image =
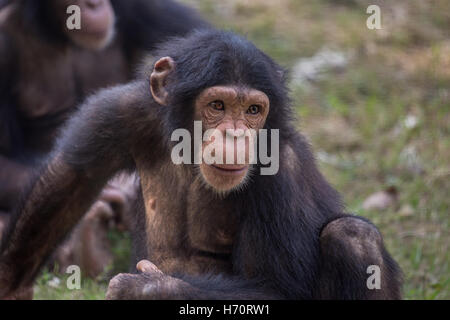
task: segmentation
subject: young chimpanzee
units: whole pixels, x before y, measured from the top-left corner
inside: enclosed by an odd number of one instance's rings
[[[208,25],[193,10],[170,0],[14,0],[0,10],[0,238],[3,227],[35,167],[43,160],[52,148],[58,129],[87,95],[101,88],[129,81],[142,54],[170,36],[179,36]],[[110,210],[125,206],[129,190],[123,190],[115,183],[111,183],[107,188],[88,216],[108,216]],[[69,29],[66,23],[73,12],[66,9],[71,5],[79,5],[81,29]],[[99,230],[90,221],[78,235],[90,230],[90,238],[95,238]],[[105,263],[100,261],[91,273],[97,274]],[[94,257],[101,256],[94,250],[88,259],[92,264]],[[81,251],[89,252],[91,243]],[[80,239],[74,242],[85,243]]]
[[[107,294],[108,299],[220,298],[359,299],[395,299],[401,297],[401,278],[398,266],[385,250],[380,233],[371,223],[361,218],[345,214],[338,194],[324,179],[317,169],[309,146],[296,130],[285,84],[284,72],[278,65],[248,41],[232,33],[217,31],[201,31],[186,38],[171,41],[160,47],[152,70],[143,70],[141,78],[133,83],[106,90],[89,99],[67,125],[50,159],[28,193],[25,201],[15,216],[0,255],[0,297],[7,297],[32,283],[45,259],[89,207],[108,179],[121,169],[136,170],[141,180],[141,196],[136,205],[136,215],[133,227],[135,262],[139,261],[136,274],[120,274],[111,280]],[[245,145],[245,161],[219,162],[174,164],[172,134],[176,128],[194,135],[198,127],[193,121],[201,121],[203,133],[215,128],[224,138],[233,140],[245,131],[267,129],[271,136],[268,150],[273,154],[279,148],[279,168],[276,174],[261,174],[266,167],[261,161],[250,162],[251,138]],[[368,286],[369,266],[379,268],[380,286]],[[193,149],[206,150],[213,141],[208,139],[194,142]],[[234,146],[226,143],[223,152]],[[272,139],[276,131],[280,140]]]

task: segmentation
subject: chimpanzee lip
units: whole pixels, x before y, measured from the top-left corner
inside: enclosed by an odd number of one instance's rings
[[[218,170],[225,172],[232,173],[240,173],[246,170],[247,169],[247,165],[240,166],[238,165],[221,165],[213,164],[209,166],[211,166]]]

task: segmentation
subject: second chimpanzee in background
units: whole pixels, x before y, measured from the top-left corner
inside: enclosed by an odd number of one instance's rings
[[[163,44],[151,69],[144,69],[140,78],[129,84],[105,90],[89,99],[67,125],[51,158],[35,181],[20,209],[15,216],[0,255],[0,297],[6,297],[31,284],[54,247],[83,215],[106,183],[116,172],[126,169],[137,172],[140,176],[141,192],[137,200],[132,229],[136,262],[146,258],[137,264],[138,274],[120,274],[110,281],[107,297],[111,299],[210,299],[248,299],[271,298],[306,299],[392,299],[401,298],[401,276],[398,266],[385,249],[381,235],[374,225],[364,219],[346,214],[339,196],[317,169],[310,147],[295,127],[282,68],[247,40],[231,33],[215,31],[206,31]],[[232,150],[232,164],[220,162],[176,165],[172,160],[172,134],[177,128],[194,136],[194,121],[201,121],[203,134],[211,128],[221,133],[214,141],[226,140],[223,154],[227,153],[238,135],[242,135],[246,130],[279,129],[279,141],[271,141],[267,147],[271,154],[279,147],[279,169],[275,175],[260,175],[265,166],[259,161],[255,164],[248,162],[252,142],[245,144],[245,163],[236,163],[236,150]],[[369,266],[379,266],[381,288],[367,287]],[[200,139],[193,144],[203,154],[213,141]]]
[[[184,34],[207,25],[194,11],[173,1],[163,0],[38,0],[16,0],[0,10],[0,207],[0,236],[4,222],[9,216],[32,171],[46,156],[51,149],[58,129],[71,114],[85,96],[100,88],[125,82],[130,79],[143,53],[171,36]],[[122,184],[114,183],[107,188],[89,215],[97,223],[88,222],[78,234],[88,234],[92,239],[102,232],[95,226],[102,224],[103,218],[109,219],[111,212],[124,207],[134,191],[128,188],[132,183],[126,183],[126,190]],[[98,274],[106,262],[95,250],[89,253],[94,244],[90,242],[78,251],[88,252],[89,260],[97,259],[99,266],[92,268],[78,259],[77,263],[85,267],[86,274]],[[66,21],[70,15],[65,10],[74,3],[81,8],[81,30],[67,30]],[[73,252],[66,248],[61,254],[66,261]],[[78,239],[74,243],[83,243],[83,239]],[[91,265],[96,261],[87,261]]]

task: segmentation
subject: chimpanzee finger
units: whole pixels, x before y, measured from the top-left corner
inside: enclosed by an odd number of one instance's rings
[[[163,274],[163,272],[157,268],[154,264],[147,260],[142,260],[137,263],[136,267],[139,272],[146,273],[156,273]]]

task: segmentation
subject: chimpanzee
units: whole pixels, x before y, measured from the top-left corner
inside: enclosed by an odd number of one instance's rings
[[[296,129],[285,83],[285,71],[247,40],[230,32],[205,30],[167,42],[159,48],[151,70],[144,68],[136,81],[105,90],[87,100],[64,130],[50,158],[31,187],[13,220],[0,254],[0,297],[7,297],[32,283],[45,259],[91,204],[110,177],[120,170],[136,170],[140,177],[141,193],[136,205],[133,227],[136,274],[119,274],[110,281],[107,299],[263,299],[267,298],[310,299],[395,299],[401,297],[401,275],[398,266],[385,249],[379,231],[367,220],[345,213],[339,196],[318,171],[308,144]],[[264,147],[258,139],[257,160],[250,162],[250,152],[257,140],[245,139],[245,146],[234,148],[237,139],[250,130],[266,133],[270,142],[265,148],[272,155],[279,153],[278,170],[267,174],[268,165],[262,157]],[[191,160],[179,163],[174,156],[178,132],[195,136],[200,122],[203,139],[192,142]],[[200,162],[211,143],[227,139],[222,152],[232,148],[231,161]],[[369,268],[379,268],[380,286],[368,286]],[[239,162],[235,151],[244,150],[245,162]],[[210,138],[206,133],[210,130],[221,133]]]
[[[0,195],[0,238],[3,226],[34,169],[45,157],[52,148],[57,131],[63,123],[87,95],[100,88],[126,82],[131,78],[142,53],[153,48],[156,44],[171,36],[184,34],[194,29],[209,26],[194,11],[170,0],[38,0],[16,0],[11,2],[0,11]],[[102,205],[94,206],[104,215],[109,207],[118,208],[127,197],[114,182],[100,198]],[[69,30],[65,23],[70,15],[66,10],[73,3],[81,8],[81,29]],[[93,223],[86,226],[92,229]],[[99,230],[92,230],[94,234]]]

